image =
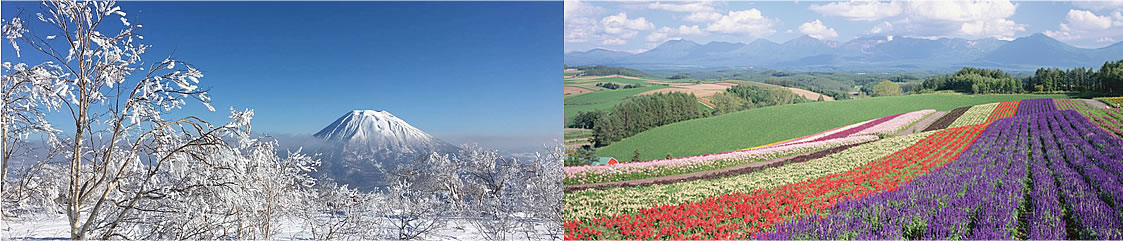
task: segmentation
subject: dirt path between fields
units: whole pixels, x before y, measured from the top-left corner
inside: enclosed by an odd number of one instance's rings
[[[594,91],[592,90],[580,87],[568,86],[564,86],[564,95],[578,94],[589,93]]]
[[[1096,108],[1102,109],[1111,108],[1108,106],[1104,103],[1100,101],[1092,99],[1080,99],[1086,102],[1089,106]]]
[[[946,114],[946,112],[935,112],[930,114],[925,118],[913,124],[895,135],[895,137],[907,135],[916,133],[921,132],[942,116]]]
[[[715,178],[749,173],[768,168],[776,167],[792,163],[797,163],[819,158],[842,151],[854,146],[869,143],[869,142],[856,143],[858,144],[845,145],[806,154],[783,157],[764,161],[760,161],[727,168],[676,175],[623,181],[575,185],[569,185],[565,186],[565,192],[575,191],[593,188],[625,187],[672,183],[676,182],[703,179]]]

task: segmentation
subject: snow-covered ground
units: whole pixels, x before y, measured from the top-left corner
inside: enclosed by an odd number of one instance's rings
[[[69,227],[64,214],[52,215],[39,214],[41,215],[27,215],[15,220],[3,220],[0,224],[0,239],[5,240],[62,240],[69,239]],[[423,238],[427,240],[485,240],[485,238],[473,224],[461,218],[450,218],[445,227]],[[299,223],[293,220],[283,220],[281,224],[281,230],[274,237],[279,240],[312,240],[308,230]],[[542,240],[561,239],[560,233],[555,237],[548,236],[546,225],[535,225],[536,233],[528,234],[522,230],[517,230],[508,234],[509,240]]]

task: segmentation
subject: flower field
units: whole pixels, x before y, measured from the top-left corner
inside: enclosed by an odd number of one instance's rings
[[[1017,108],[1017,115],[1029,115],[1041,113],[1057,111],[1057,107],[1054,103],[1053,99],[1028,99],[1021,101]]]
[[[804,162],[785,165],[745,174],[715,179],[707,179],[656,185],[633,187],[619,187],[604,189],[589,189],[566,193],[564,212],[566,220],[586,220],[618,214],[631,214],[658,204],[678,204],[703,201],[707,198],[732,193],[749,193],[755,190],[772,188],[819,178],[832,174],[842,173],[866,164],[905,148],[933,134],[933,131],[904,136],[888,138],[847,149],[825,157]]]
[[[798,161],[747,172],[697,180],[679,180],[669,183],[580,190],[566,193],[564,213],[566,239],[984,239],[1123,239],[1123,132],[1123,108],[1097,109],[1078,99],[1029,99],[956,108],[934,122],[935,130],[856,144],[838,144],[814,153],[831,153],[823,155],[803,155]],[[935,111],[928,110],[899,114],[834,129],[752,150],[761,150],[893,133]]]
[[[986,104],[973,106],[965,112],[951,124],[946,128],[952,128],[970,125],[979,124],[985,123],[993,111],[998,107],[999,103],[992,103],[990,104]]]
[[[985,123],[991,123],[999,119],[1011,117],[1015,116],[1020,105],[1020,102],[1016,101],[1011,102],[1005,102],[999,103],[996,107],[988,117]],[[1050,101],[1048,105],[1055,109],[1055,105],[1054,107]],[[1040,107],[1043,108],[1048,108],[1046,107]]]
[[[970,106],[966,106],[953,109],[946,114],[942,116],[927,127],[922,131],[930,131],[943,129],[947,128],[957,120],[961,116],[968,110],[972,107]]]
[[[1058,110],[1077,110],[1079,111],[1091,109],[1086,102],[1080,100],[1072,99],[1054,99],[1054,102]]]
[[[1095,99],[1105,103],[1112,107],[1117,108],[1123,106],[1123,97],[1103,97],[1099,98],[1095,98]]]
[[[826,149],[838,146],[870,141],[878,139],[878,136],[864,135],[812,142],[808,142],[781,146],[774,146],[756,149],[690,157],[606,165],[574,166],[564,168],[566,174],[565,185],[574,185],[631,180],[673,175],[731,167],[774,158]]]
[[[571,220],[566,222],[567,239],[738,239],[749,237],[786,219],[815,213],[828,208],[834,203],[849,198],[855,198],[878,192],[896,189],[898,185],[909,182],[913,178],[954,159],[972,143],[985,126],[974,125],[940,131],[920,140],[909,147],[842,173],[831,174],[818,178],[768,189],[757,189],[747,193],[733,192],[695,202],[684,203],[679,205],[661,204],[639,210],[633,214],[621,214],[586,220]]]
[[[975,144],[951,164],[894,191],[846,201],[832,208],[826,218],[816,215],[779,225],[775,232],[763,233],[757,237],[768,239],[1031,239],[1039,240],[1074,239],[1123,239],[1123,186],[1120,182],[1123,170],[1123,141],[1105,133],[1074,111],[1067,110],[1026,115],[1000,120],[987,129]]]
[[[1112,109],[1107,109],[1089,110],[1081,111],[1082,114],[1100,127],[1118,136],[1123,137],[1123,108],[1114,108]]]
[[[895,133],[905,128],[911,124],[922,119],[929,114],[934,113],[936,110],[923,110],[912,112],[899,115],[892,119],[857,132],[852,135],[887,135]]]

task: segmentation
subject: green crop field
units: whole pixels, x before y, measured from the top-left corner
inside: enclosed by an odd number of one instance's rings
[[[564,109],[566,125],[570,124],[578,111],[607,110],[629,97],[646,91],[672,87],[659,85],[637,88],[597,91],[564,98]]]
[[[759,108],[714,117],[691,120],[672,124],[652,129],[597,150],[597,156],[612,156],[622,161],[630,161],[634,151],[638,148],[643,159],[655,159],[665,157],[668,153],[676,157],[699,155],[731,151],[809,135],[833,128],[890,115],[926,109],[935,109],[939,111],[947,111],[956,107],[1033,98],[1068,98],[1064,95],[972,95],[950,94],[915,95],[871,98],[825,102],[815,102]],[[568,117],[569,105],[566,109]]]
[[[576,72],[564,72],[564,76],[574,76],[582,73],[578,71],[574,71]]]
[[[564,139],[566,140],[584,138],[592,137],[592,132],[591,130],[583,129],[566,129],[566,131],[564,131]]]
[[[649,86],[655,84],[641,80],[625,78],[609,77],[611,78],[584,79],[577,79],[579,80],[569,79],[565,80],[564,83],[567,86],[573,86],[580,87],[597,90],[598,89],[604,89],[602,88],[596,87],[596,83],[615,83],[621,85],[640,85]]]

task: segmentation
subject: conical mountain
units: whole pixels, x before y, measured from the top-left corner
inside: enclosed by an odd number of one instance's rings
[[[325,140],[345,143],[351,147],[368,147],[371,152],[423,153],[447,149],[450,145],[414,127],[405,121],[386,111],[370,110],[354,110],[345,114],[314,135]]]

